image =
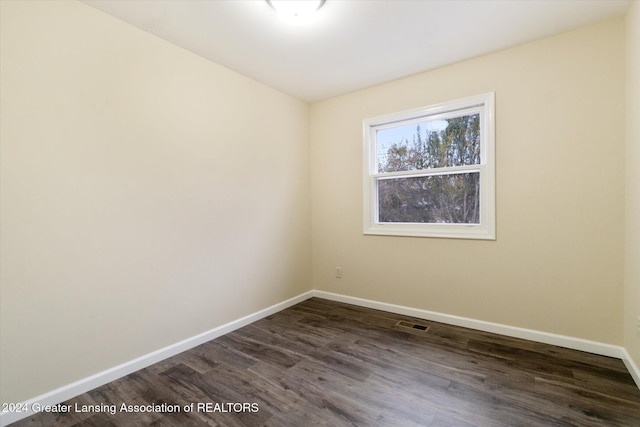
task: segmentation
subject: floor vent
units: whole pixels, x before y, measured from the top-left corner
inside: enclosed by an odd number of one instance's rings
[[[418,324],[401,320],[396,323],[396,325],[405,328],[413,329],[424,332],[428,332],[430,328],[430,327],[426,325]]]

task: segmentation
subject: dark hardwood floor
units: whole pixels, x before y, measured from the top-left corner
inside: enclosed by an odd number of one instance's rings
[[[313,298],[248,326],[65,402],[72,409],[67,413],[42,413],[14,424],[18,426],[126,426],[143,425],[166,426],[402,426],[608,426],[640,426],[640,392],[620,360],[339,303]],[[165,412],[125,412],[121,405],[165,405]],[[426,331],[396,324],[401,320],[429,325]],[[193,403],[193,410],[185,411],[184,407]],[[78,412],[92,407],[96,412]]]

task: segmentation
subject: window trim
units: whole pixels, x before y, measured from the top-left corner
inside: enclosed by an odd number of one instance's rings
[[[496,240],[495,209],[495,92],[483,94],[456,100],[370,118],[363,121],[363,231],[364,235],[381,235],[473,239]],[[409,171],[385,173],[385,177],[397,176],[406,177],[458,173],[466,171],[480,173],[480,224],[404,223],[382,223],[377,221],[378,203],[376,182],[382,177],[377,170],[376,130],[394,125],[398,123],[417,122],[440,117],[452,117],[454,112],[478,108],[480,115],[480,164],[432,169],[425,171]]]

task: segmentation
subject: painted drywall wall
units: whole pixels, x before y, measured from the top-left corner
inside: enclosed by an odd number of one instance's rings
[[[314,289],[617,345],[622,343],[624,211],[624,54],[624,19],[616,19],[314,104],[311,111],[313,285]],[[362,119],[483,93],[494,90],[496,98],[497,241],[371,236],[362,235]],[[342,267],[342,279],[333,277],[336,266]]]
[[[310,212],[308,160],[308,105],[203,59],[79,2],[1,1],[1,234],[0,380],[2,402],[19,402],[99,372],[290,298],[310,289]]]
[[[624,345],[634,362],[636,366],[640,367],[640,2],[634,0],[626,16],[626,144],[626,215],[625,230],[626,234],[625,251],[625,290]]]

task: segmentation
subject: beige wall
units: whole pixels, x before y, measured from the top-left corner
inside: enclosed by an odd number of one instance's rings
[[[12,2],[2,0],[1,11],[1,238],[0,374],[1,402],[16,402],[33,397],[275,304],[310,289],[310,213],[307,105],[174,46],[79,2]]]
[[[618,19],[314,104],[310,112],[307,105],[225,69],[77,2],[0,2],[1,79],[0,84],[0,217],[2,234],[0,252],[0,401],[21,401],[156,350],[313,288],[450,314],[625,346],[640,366],[640,351],[635,316],[640,313],[640,176],[640,130],[631,118],[639,116],[639,9],[637,0],[626,18],[627,57],[626,198],[625,185],[625,20]],[[489,91],[497,93],[497,241],[483,241],[362,236],[362,119]],[[335,266],[343,267],[343,279],[333,278]]]
[[[622,344],[624,213],[624,19],[617,19],[314,104],[311,111],[313,285],[315,289],[617,345]],[[487,92],[496,91],[497,241],[490,241],[372,236],[362,236],[362,119]],[[343,268],[343,279],[333,278],[336,265]]]
[[[626,16],[626,47],[627,67],[626,72],[627,94],[626,129],[627,133],[626,172],[626,216],[625,277],[625,296],[624,345],[638,367],[640,367],[640,2],[635,0]]]

